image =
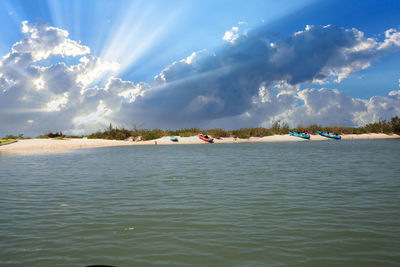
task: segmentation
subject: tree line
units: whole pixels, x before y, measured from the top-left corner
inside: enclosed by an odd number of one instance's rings
[[[287,134],[290,131],[301,132],[305,132],[316,135],[318,130],[338,134],[358,134],[371,133],[400,134],[400,118],[396,116],[389,121],[383,120],[360,127],[327,126],[323,126],[315,124],[307,126],[299,126],[295,128],[289,128],[288,123],[277,121],[269,128],[260,127],[252,128],[243,128],[232,130],[227,130],[220,128],[211,129],[189,128],[185,128],[177,130],[147,129],[138,129],[135,125],[134,129],[127,129],[123,127],[115,127],[110,123],[109,127],[105,130],[96,132],[86,136],[79,136],[63,135],[62,138],[79,138],[86,137],[90,139],[100,139],[123,140],[130,138],[133,140],[152,140],[160,138],[164,136],[172,136],[187,137],[196,135],[200,133],[204,133],[211,136],[216,139],[226,137],[235,137],[243,139],[247,139],[251,137],[261,137],[266,136]],[[23,137],[23,133],[18,136],[8,135],[3,138],[8,139],[15,139],[30,138],[28,137]],[[40,138],[49,138],[49,136],[42,136],[37,137]]]
[[[139,138],[144,141],[157,139],[166,136],[172,136],[187,137],[196,135],[200,133],[205,133],[215,138],[231,137],[235,137],[243,139],[247,139],[251,137],[261,137],[266,136],[287,134],[290,131],[301,132],[305,132],[316,135],[318,130],[338,134],[358,134],[371,133],[400,134],[400,118],[396,116],[389,121],[383,120],[360,127],[326,126],[315,125],[303,126],[299,126],[295,128],[289,128],[288,124],[277,121],[269,128],[260,127],[252,128],[243,128],[232,130],[227,130],[220,128],[211,129],[189,128],[185,128],[177,130],[170,130],[154,129],[150,130],[146,129],[136,129],[131,130],[124,128],[113,127],[111,123],[107,130],[92,133],[86,137],[90,138],[124,140],[130,137],[135,140]]]

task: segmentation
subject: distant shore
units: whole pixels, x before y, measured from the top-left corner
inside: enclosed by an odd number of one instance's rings
[[[158,139],[146,141],[124,141],[99,139],[73,138],[61,140],[53,139],[29,139],[19,140],[18,142],[3,146],[0,146],[0,153],[23,154],[59,153],[60,152],[76,149],[115,146],[155,145],[168,145],[191,144],[208,144],[195,136],[189,137],[179,137],[179,142],[172,142],[169,137],[163,137]],[[214,143],[246,143],[269,142],[286,142],[301,141],[310,142],[307,140],[303,139],[285,134],[287,135],[277,135],[261,137],[251,137],[248,139],[242,139],[230,137],[218,139],[214,139]],[[400,136],[395,134],[391,135],[383,134],[372,133],[368,134],[354,134],[342,135],[342,140],[393,139],[400,138]],[[327,141],[331,139],[317,135],[311,135],[311,141]],[[341,142],[339,141],[331,140],[334,142]]]

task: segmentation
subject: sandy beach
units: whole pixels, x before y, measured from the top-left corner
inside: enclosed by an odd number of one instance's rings
[[[60,140],[58,139],[25,139],[8,145],[0,146],[0,153],[25,154],[55,153],[64,152],[75,149],[102,147],[115,146],[155,145],[169,145],[192,144],[209,144],[199,139],[196,135],[191,137],[179,137],[179,142],[174,142],[170,141],[170,137],[163,137],[155,140],[147,141],[122,141],[114,140],[77,138]],[[278,135],[262,137],[252,137],[248,139],[235,139],[232,137],[218,139],[214,139],[214,143],[246,143],[269,142],[293,142],[297,141],[304,142],[309,142],[310,140],[303,139],[285,134],[287,135]],[[391,139],[400,138],[400,136],[395,134],[391,135],[370,133],[372,134],[357,134],[342,135],[342,140],[358,140]],[[317,135],[311,135],[311,141],[329,141],[331,139]]]

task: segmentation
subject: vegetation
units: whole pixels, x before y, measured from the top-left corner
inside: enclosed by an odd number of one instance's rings
[[[247,139],[251,137],[261,137],[266,136],[286,134],[290,131],[301,132],[305,132],[313,134],[317,134],[318,130],[325,132],[329,132],[339,134],[352,134],[375,133],[382,133],[391,134],[395,133],[400,134],[400,118],[396,116],[392,118],[389,122],[384,120],[361,127],[326,126],[324,127],[319,125],[299,126],[295,128],[289,128],[288,123],[282,123],[279,121],[274,122],[270,129],[261,127],[253,128],[243,128],[232,130],[226,130],[221,128],[211,129],[189,128],[185,128],[178,130],[167,130],[155,129],[151,130],[134,128],[132,131],[124,128],[115,128],[111,125],[104,131],[99,131],[88,136],[88,138],[96,138],[107,139],[124,140],[130,138],[134,140],[153,140],[165,136],[174,136],[185,137],[194,136],[200,133],[205,133],[217,139],[225,137],[236,137],[242,139]]]
[[[377,122],[368,124],[362,127],[358,127],[352,128],[354,127],[332,126],[325,127],[318,125],[311,125],[306,127],[300,126],[291,130],[299,132],[305,132],[313,134],[317,134],[318,129],[319,130],[324,132],[328,132],[340,134],[358,134],[371,133],[400,134],[400,119],[397,115],[390,120],[392,121],[381,120]]]
[[[180,130],[171,131],[171,130],[165,132],[167,133],[166,136],[173,136],[188,137],[193,136],[198,134],[203,131],[199,128],[184,128]]]
[[[24,137],[23,134],[20,134],[17,136],[10,134],[8,135],[7,135],[1,139],[31,139],[31,137]]]
[[[228,137],[232,135],[230,132],[225,130],[221,128],[217,128],[215,129],[206,130],[203,132],[205,132],[213,137],[217,139],[220,139],[224,137]],[[199,130],[196,134],[197,134],[204,131]]]
[[[124,128],[119,129],[117,128],[113,128],[112,124],[110,122],[109,128],[104,131],[98,131],[88,136],[87,137],[87,138],[92,139],[108,139],[119,140],[123,140],[131,136],[132,136],[131,131],[128,130]]]
[[[66,137],[62,136],[58,136],[51,139],[60,140],[68,140],[64,138]]]
[[[150,140],[152,140],[160,138],[163,136],[164,136],[164,131],[163,131],[159,129],[153,129],[155,130],[147,131],[143,131],[142,134],[141,140],[145,141]]]
[[[80,135],[82,136],[72,135],[63,135],[64,138],[70,138],[68,139],[75,138],[82,138],[86,136]]]
[[[390,123],[392,128],[393,133],[398,134],[400,134],[400,118],[397,116],[396,116],[392,118]]]
[[[46,135],[41,135],[36,137],[38,139],[49,139],[50,137]]]
[[[299,126],[295,128],[289,128],[288,124],[277,121],[272,124],[271,128],[265,128],[261,127],[253,128],[243,128],[232,130],[227,130],[220,128],[203,130],[199,128],[185,128],[178,130],[167,130],[155,129],[151,130],[143,129],[138,129],[135,124],[134,129],[130,130],[123,128],[113,127],[111,123],[108,128],[103,131],[98,131],[87,136],[90,139],[96,139],[126,140],[130,138],[133,140],[153,140],[165,136],[174,136],[185,137],[194,136],[200,133],[208,134],[214,138],[219,139],[225,137],[235,137],[243,139],[247,139],[251,137],[261,137],[265,136],[286,134],[290,131],[301,132],[305,132],[316,135],[318,130],[338,134],[356,134],[371,133],[400,134],[400,118],[396,116],[389,121],[383,120],[360,127],[326,126],[324,127],[319,125]],[[11,135],[6,136],[2,139],[27,139],[30,137],[23,137],[23,133],[17,136]],[[84,136],[68,136],[62,135],[57,136],[53,134],[51,137],[60,139],[69,138],[81,138]],[[36,137],[39,138],[50,138],[48,134]]]

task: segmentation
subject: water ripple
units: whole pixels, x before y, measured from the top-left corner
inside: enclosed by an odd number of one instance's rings
[[[400,164],[400,142],[396,140],[378,141],[308,142],[257,144],[218,144],[205,146],[112,147],[86,150],[57,155],[0,157],[0,265],[9,266],[31,265],[36,266],[83,266],[93,264],[105,264],[119,266],[171,265],[176,266],[266,266],[314,266],[328,265],[361,266],[382,266],[397,265],[400,258]]]

